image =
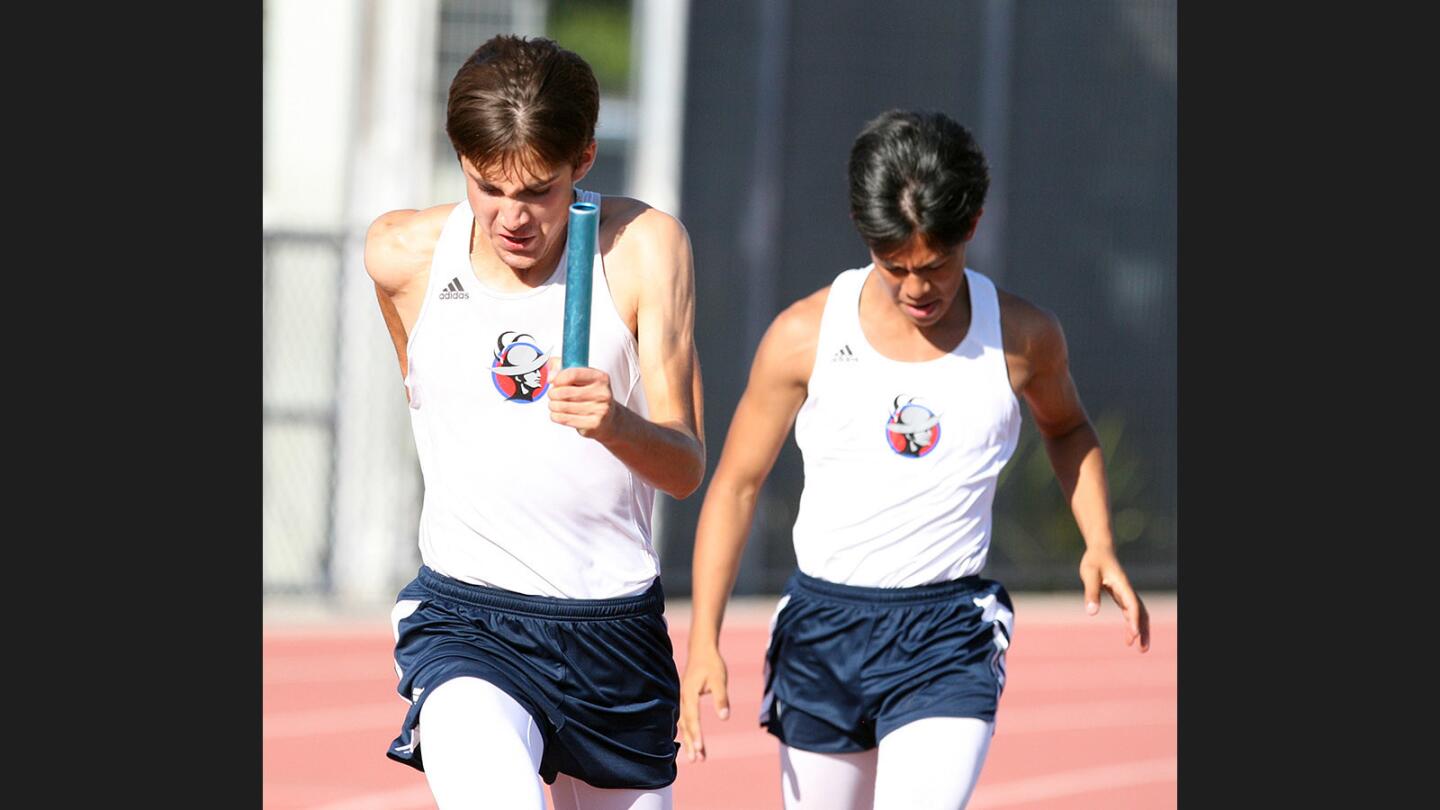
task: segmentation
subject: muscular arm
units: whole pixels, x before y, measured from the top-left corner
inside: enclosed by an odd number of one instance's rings
[[[769,473],[805,399],[810,369],[814,362],[820,317],[828,289],[796,303],[778,316],[763,337],[755,357],[747,385],[732,420],[717,469],[708,488],[699,517],[692,565],[692,615],[686,676],[682,688],[681,733],[692,759],[705,756],[697,705],[700,694],[713,693],[720,718],[729,716],[725,669],[719,653],[718,639],[726,603],[733,587],[761,485]]]
[[[394,301],[380,284],[375,283],[377,299],[388,333],[392,340],[400,367],[401,379],[405,378],[408,372],[408,363],[407,350],[408,338],[406,330]]]
[[[377,218],[367,231],[364,255],[365,268],[375,285],[378,304],[396,352],[402,379],[408,371],[407,344],[409,331],[418,316],[435,244],[443,224],[453,205],[443,205],[422,211],[412,210],[391,211]]]
[[[1074,514],[1087,548],[1114,548],[1109,518],[1108,491],[1099,441],[1080,400],[1068,367],[1068,351],[1060,325],[1050,313],[1037,313],[1032,319],[1033,342],[1030,348],[1031,377],[1022,392],[1044,443],[1050,462],[1062,491]]]
[[[1062,328],[1052,313],[1027,306],[1028,311],[1017,313],[1022,326],[1024,356],[1031,372],[1021,391],[1043,440],[1051,466],[1075,518],[1086,547],[1080,570],[1089,614],[1099,612],[1099,590],[1107,590],[1125,615],[1127,625],[1126,644],[1132,644],[1138,637],[1142,653],[1149,647],[1148,612],[1128,581],[1116,555],[1111,525],[1104,460],[1098,437],[1081,402],[1068,367],[1068,351]]]
[[[550,397],[552,420],[574,427],[583,435],[601,442],[636,475],[678,499],[691,495],[703,479],[705,464],[699,366],[693,339],[694,315],[693,259],[688,235],[675,218],[650,208],[626,225],[623,246],[617,246],[608,259],[620,272],[634,273],[638,295],[636,326],[640,369],[649,413],[648,418],[614,401],[607,374],[592,368],[574,368],[558,371]]]

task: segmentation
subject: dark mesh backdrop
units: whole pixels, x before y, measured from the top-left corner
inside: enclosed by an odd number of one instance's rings
[[[713,472],[759,336],[776,312],[869,258],[848,220],[846,164],[850,143],[866,121],[890,106],[942,109],[973,130],[992,161],[992,193],[968,262],[1005,288],[1055,312],[1066,329],[1074,377],[1105,448],[1120,555],[1139,588],[1168,588],[1176,585],[1176,14],[1172,2],[914,2],[881,6],[864,0],[741,1],[692,4],[687,78],[681,214],[694,241],[699,309],[695,333],[705,377],[707,443]],[[996,531],[987,572],[1016,589],[1078,587],[1076,565],[1083,547],[1027,413],[1020,447],[1002,479],[996,503]],[[801,457],[791,435],[765,487],[735,592],[774,593],[794,566],[789,536],[802,483]],[[668,593],[688,594],[694,529],[704,489],[685,501],[667,504],[663,564]]]

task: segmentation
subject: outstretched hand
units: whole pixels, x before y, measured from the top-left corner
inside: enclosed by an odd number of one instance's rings
[[[730,714],[728,698],[726,665],[717,649],[698,653],[692,650],[681,685],[680,696],[681,700],[679,724],[683,747],[688,752],[688,762],[703,761],[707,757],[701,726],[699,706],[701,695],[712,694],[717,716],[722,720],[727,720]]]
[[[1116,605],[1121,609],[1125,625],[1125,642],[1128,647],[1139,640],[1139,651],[1143,653],[1149,650],[1150,632],[1148,611],[1140,597],[1131,586],[1114,552],[1110,550],[1088,550],[1082,558],[1080,565],[1080,575],[1084,588],[1086,611],[1089,615],[1098,615],[1100,608],[1100,593],[1102,589],[1109,593]]]

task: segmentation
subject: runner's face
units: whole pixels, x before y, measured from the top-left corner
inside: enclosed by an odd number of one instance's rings
[[[508,169],[497,167],[482,173],[464,156],[460,160],[466,179],[467,197],[475,217],[477,237],[486,241],[500,260],[515,271],[523,273],[548,261],[558,261],[565,239],[569,206],[573,200],[573,186],[586,175],[593,162],[596,145],[592,142],[578,167],[563,163],[536,170],[519,166]]]
[[[966,243],[962,242],[947,251],[934,250],[921,236],[917,235],[899,249],[883,255],[871,250],[871,256],[883,287],[903,315],[917,326],[927,327],[939,324],[951,310],[951,305],[962,285]]]

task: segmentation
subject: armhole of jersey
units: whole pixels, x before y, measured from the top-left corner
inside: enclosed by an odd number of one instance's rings
[[[813,385],[821,368],[821,358],[822,350],[827,334],[827,321],[836,290],[833,280],[827,291],[816,335],[816,342],[811,364],[805,379],[805,383],[807,391],[806,401],[809,401]]]
[[[976,276],[982,277],[989,287],[989,293],[993,302],[994,320],[997,343],[999,347],[1000,368],[1005,390],[1009,392],[1010,398],[1023,423],[1025,410],[1018,394],[1013,387],[1009,373],[1008,357],[1005,345],[1003,322],[1003,309],[1000,299],[998,286],[987,277],[967,268],[966,272],[972,286]]]
[[[822,353],[827,337],[843,326],[843,321],[838,314],[832,315],[832,310],[837,306],[845,306],[836,298],[837,292],[849,301],[846,273],[852,272],[848,270],[839,274],[829,285],[818,326],[814,356],[805,382],[807,391],[805,400],[801,406],[802,412],[814,395],[814,384],[819,374],[823,381]],[[864,275],[860,281],[863,285]],[[858,304],[858,293],[855,297]],[[855,320],[858,324],[858,313]]]
[[[468,208],[468,201],[461,201],[449,214],[434,247],[430,264],[427,273],[426,287],[422,297],[421,307],[407,336],[406,347],[406,356],[407,360],[406,379],[409,380],[413,356],[413,349],[417,335],[420,331],[431,302],[437,280],[436,267],[443,254],[442,249],[446,244],[447,233],[458,216],[457,211],[462,205]]]
[[[600,271],[600,276],[604,284],[604,294],[608,302],[607,310],[612,314],[614,324],[623,338],[622,344],[632,369],[632,379],[628,381],[627,391],[633,392],[634,388],[641,383],[642,377],[638,351],[638,342],[620,313],[609,282],[607,269],[603,252],[597,249],[595,262]],[[600,207],[603,203],[603,194],[583,189],[576,189],[580,197],[579,202],[590,202]],[[594,287],[592,280],[592,299]],[[648,413],[648,399],[646,409]]]
[[[632,334],[628,326],[619,312],[609,284],[608,275],[603,255],[597,252],[596,263],[599,268],[601,278],[604,283],[604,294],[608,302],[608,310],[612,315],[614,324],[623,337],[623,346],[635,372],[633,383],[638,382],[640,378],[640,370],[638,354],[638,344],[636,335]]]

